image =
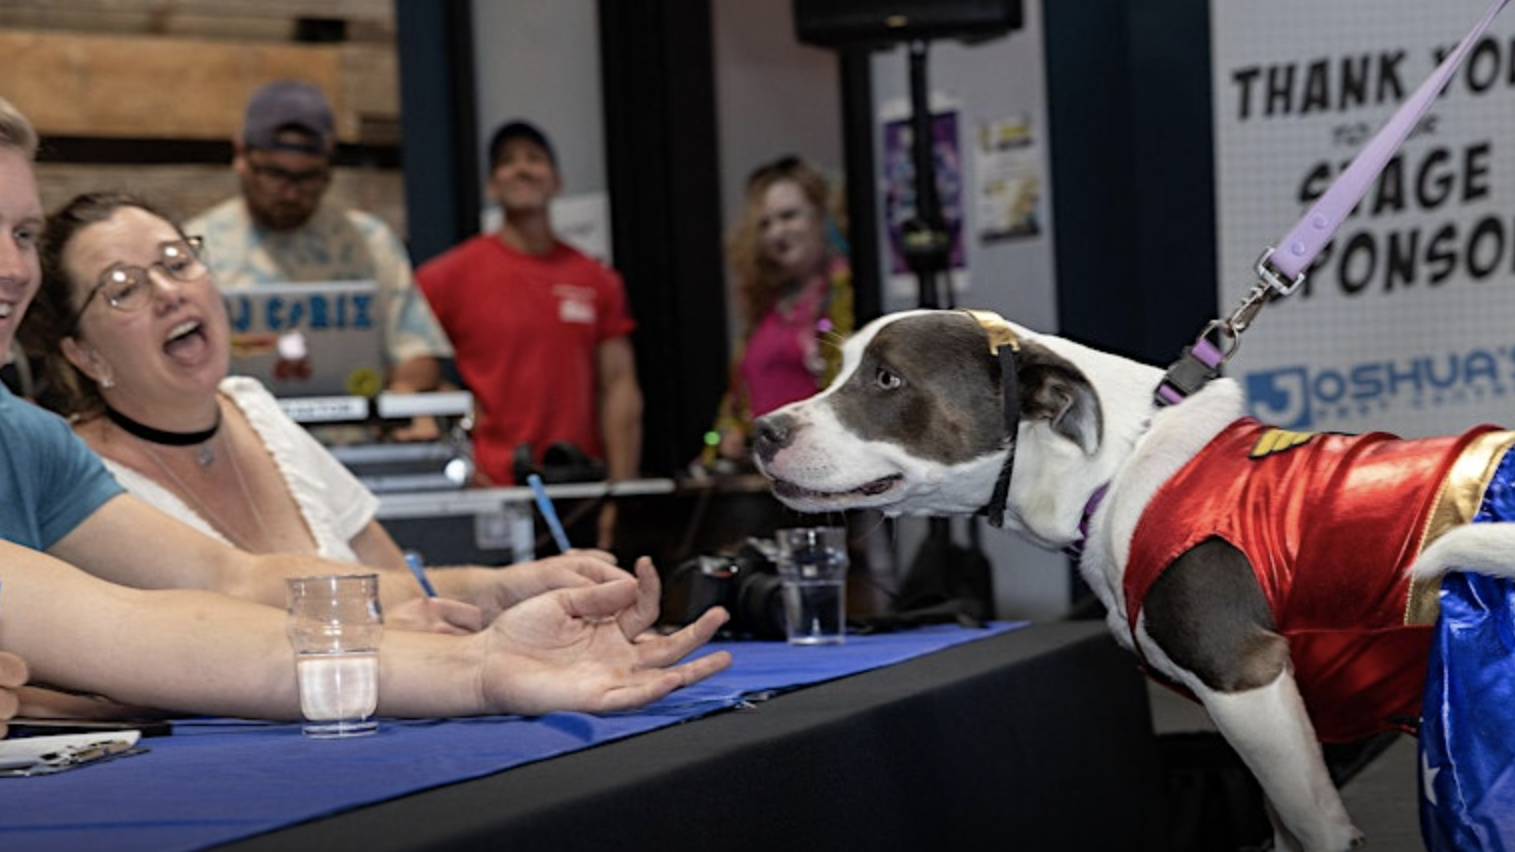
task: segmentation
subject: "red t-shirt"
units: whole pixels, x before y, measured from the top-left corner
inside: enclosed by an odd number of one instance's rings
[[[473,433],[478,467],[496,485],[512,484],[511,458],[518,443],[530,443],[537,464],[548,446],[561,440],[573,443],[589,455],[603,459],[598,407],[597,349],[601,342],[629,334],[635,327],[628,310],[624,284],[616,271],[560,242],[547,255],[526,255],[505,245],[496,235],[477,235],[416,269],[416,280],[455,349],[458,369],[481,410]]]

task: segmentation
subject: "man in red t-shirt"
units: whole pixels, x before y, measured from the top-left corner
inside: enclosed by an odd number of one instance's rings
[[[417,268],[416,279],[455,349],[458,371],[475,398],[479,414],[474,433],[477,465],[484,480],[493,485],[511,485],[513,455],[520,444],[529,444],[537,467],[548,446],[567,441],[595,459],[603,459],[610,480],[634,478],[640,466],[642,397],[629,335],[636,325],[629,314],[624,286],[618,273],[560,240],[551,225],[549,203],[562,187],[554,152],[545,134],[528,122],[511,121],[498,128],[490,143],[489,192],[502,208],[503,222],[498,231],[473,237]],[[608,502],[600,520],[597,547],[611,546],[615,506]]]

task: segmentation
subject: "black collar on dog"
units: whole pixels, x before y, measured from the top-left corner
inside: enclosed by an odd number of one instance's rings
[[[987,516],[988,523],[996,527],[1002,527],[1015,455],[1015,446],[1020,416],[1020,397],[1015,359],[1015,347],[1007,343],[999,346],[997,350],[1002,376],[1002,392],[1005,432],[1011,448],[1003,465],[990,500],[979,512]]]

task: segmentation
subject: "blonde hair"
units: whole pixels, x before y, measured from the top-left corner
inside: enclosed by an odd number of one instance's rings
[[[763,250],[761,238],[763,199],[768,189],[775,184],[786,181],[794,183],[829,230],[839,228],[831,206],[831,191],[826,176],[794,155],[787,155],[753,170],[748,178],[746,188],[746,206],[742,222],[729,234],[726,242],[727,260],[737,280],[744,322],[748,329],[753,328],[778,301],[788,283],[786,274]]]
[[[0,96],[0,148],[6,148],[18,151],[28,160],[34,160],[39,146],[39,137],[33,125],[12,103]]]

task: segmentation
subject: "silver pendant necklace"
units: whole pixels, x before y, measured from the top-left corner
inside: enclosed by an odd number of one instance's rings
[[[233,534],[231,526],[217,513],[204,502],[195,490],[190,488],[157,453],[150,445],[144,445],[144,449],[159,467],[178,487],[181,493],[188,497],[217,530],[239,547],[250,552],[259,552],[257,548],[248,546],[248,542]],[[265,545],[271,547],[274,541],[267,523],[252,496],[234,450],[228,445],[226,455],[230,461],[240,492],[262,535]],[[209,464],[197,457],[197,462],[203,467]]]

